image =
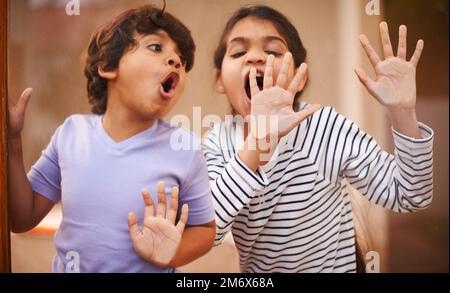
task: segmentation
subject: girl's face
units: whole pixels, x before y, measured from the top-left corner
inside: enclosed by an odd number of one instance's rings
[[[271,54],[275,56],[274,67],[274,82],[277,79],[284,55],[288,50],[287,43],[274,26],[271,21],[261,19],[253,17],[248,17],[239,21],[231,31],[226,41],[227,47],[222,63],[222,70],[217,74],[216,89],[219,93],[226,94],[235,112],[245,117],[250,114],[251,97],[249,87],[249,74],[251,67],[257,68],[257,78],[258,86],[262,88],[265,66],[267,57]],[[288,81],[292,79],[295,69],[292,61]]]

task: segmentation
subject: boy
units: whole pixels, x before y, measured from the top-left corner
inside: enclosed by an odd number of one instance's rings
[[[174,272],[173,268],[186,264],[206,253],[212,247],[215,231],[214,215],[205,161],[201,151],[172,151],[170,144],[170,135],[181,130],[160,120],[172,107],[183,91],[186,73],[193,67],[195,46],[189,31],[181,22],[168,13],[149,5],[126,11],[94,33],[89,46],[85,70],[89,99],[94,115],[72,115],[56,131],[43,154],[26,176],[22,160],[21,139],[25,110],[31,95],[31,89],[25,90],[17,104],[9,108],[8,178],[9,182],[9,205],[12,231],[18,233],[30,230],[39,223],[57,202],[61,201],[63,216],[61,224],[55,236],[57,253],[52,266],[55,272],[73,271],[86,272]],[[157,190],[142,190],[145,208],[137,191],[144,187],[154,188],[157,184]],[[166,210],[166,186],[173,186]],[[131,211],[135,211],[143,221],[142,230],[138,227],[136,215]],[[178,212],[178,193],[182,210]]]

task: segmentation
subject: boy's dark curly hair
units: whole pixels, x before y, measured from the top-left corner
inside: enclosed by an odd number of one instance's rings
[[[194,59],[195,45],[189,29],[176,18],[168,13],[151,5],[146,5],[139,8],[127,10],[119,15],[114,19],[97,29],[92,36],[87,51],[87,57],[84,72],[87,79],[87,90],[92,112],[96,114],[105,114],[107,105],[107,97],[108,81],[100,76],[98,72],[99,65],[104,71],[109,71],[117,69],[120,59],[127,50],[136,46],[137,42],[133,37],[135,32],[144,35],[152,34],[159,30],[165,31],[177,45],[181,54],[184,58],[186,72],[190,71],[193,67]]]

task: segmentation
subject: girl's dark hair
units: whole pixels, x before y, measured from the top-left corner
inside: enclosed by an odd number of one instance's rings
[[[220,72],[222,64],[227,48],[227,39],[234,26],[241,20],[248,17],[253,17],[264,20],[270,21],[287,43],[288,49],[292,53],[296,69],[306,60],[307,52],[296,29],[288,19],[287,17],[274,9],[263,5],[258,5],[256,6],[249,6],[241,8],[234,13],[228,21],[223,32],[214,55],[214,64],[216,69]],[[298,92],[296,97],[298,97],[302,93]]]
[[[87,79],[87,90],[92,112],[96,114],[102,114],[106,112],[107,100],[107,92],[108,82],[98,74],[99,65],[104,71],[110,71],[117,68],[120,60],[126,51],[137,46],[137,42],[134,38],[134,32],[145,35],[152,34],[159,30],[165,31],[177,45],[184,59],[186,72],[192,69],[194,62],[195,45],[189,30],[183,23],[169,13],[150,5],[146,5],[139,8],[127,10],[119,15],[111,21],[98,28],[92,36],[87,51],[87,57],[84,72]]]

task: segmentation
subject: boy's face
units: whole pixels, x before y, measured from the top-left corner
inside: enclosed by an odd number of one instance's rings
[[[270,21],[252,17],[248,17],[239,21],[231,31],[227,39],[227,49],[223,60],[220,74],[217,78],[217,90],[221,93],[226,94],[234,110],[239,114],[245,117],[250,114],[251,97],[249,87],[249,75],[251,67],[257,68],[257,78],[258,84],[262,89],[262,84],[265,68],[267,56],[270,54],[274,55],[274,82],[277,79],[284,55],[289,50],[285,40]],[[291,65],[288,80],[291,80],[294,74],[294,66]]]
[[[186,76],[184,62],[176,44],[165,31],[159,30],[151,35],[142,35],[135,33],[136,47],[126,52],[121,58],[117,69],[112,72],[107,72],[108,86],[108,99],[107,110],[119,111],[134,116],[129,118],[152,119],[156,119],[163,116],[169,112],[181,94],[184,88]]]

